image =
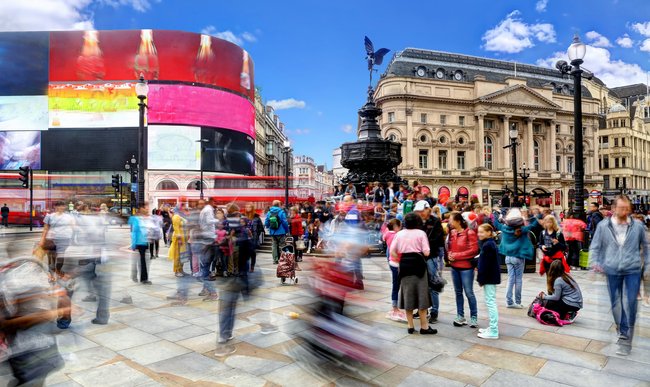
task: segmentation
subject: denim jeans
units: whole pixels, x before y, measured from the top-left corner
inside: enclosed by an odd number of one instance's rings
[[[438,257],[434,257],[427,260],[427,269],[429,278],[432,279],[439,275],[438,270],[438,265],[440,265],[439,259]],[[437,315],[439,308],[439,293],[429,288],[430,295],[431,297],[432,309],[431,311],[432,315]]]
[[[505,262],[507,266],[508,278],[506,293],[506,297],[507,305],[521,304],[522,282],[525,263],[525,260],[520,258],[510,256],[506,256]],[[514,288],[514,303],[513,300],[513,286]]]
[[[393,308],[397,307],[398,303],[398,296],[400,285],[400,280],[397,267],[392,266],[388,265],[391,271],[392,279],[392,286],[391,299]]]
[[[613,317],[619,333],[628,336],[627,345],[631,345],[634,332],[634,328],[637,312],[637,296],[639,291],[641,279],[641,272],[637,273],[624,275],[607,275],[607,280]]]
[[[477,313],[478,315],[476,298],[473,291],[474,275],[474,270],[470,269],[464,270],[458,270],[452,267],[451,272],[456,297],[457,315],[464,318],[464,307],[463,290],[468,300],[470,311],[470,316],[473,318],[477,318]]]
[[[280,245],[284,243],[285,237],[285,235],[273,235],[272,238],[272,254],[273,262],[276,263],[279,261],[280,253]]]
[[[498,327],[498,309],[496,299],[496,285],[487,284],[483,286],[485,299],[485,303],[488,311],[489,321],[489,328],[490,334],[494,335],[498,335],[499,332]]]
[[[225,278],[223,282],[223,288],[220,295],[219,302],[219,336],[223,339],[228,339],[232,334],[235,321],[235,315],[237,302],[240,295],[246,286],[245,282],[238,276]]]
[[[216,291],[214,284],[214,281],[210,281],[209,277],[210,275],[210,270],[213,260],[215,247],[211,244],[207,244],[205,245],[200,245],[201,249],[199,251],[200,256],[199,265],[199,277],[202,281],[203,285],[203,289],[208,291],[210,294],[214,294]]]

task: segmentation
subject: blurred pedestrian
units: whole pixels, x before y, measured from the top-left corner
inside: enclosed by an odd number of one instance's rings
[[[303,224],[303,220],[299,213],[297,208],[295,207],[290,210],[290,233],[293,239],[293,243],[294,249],[296,256],[296,262],[301,262],[302,260],[303,249],[298,247],[303,247],[305,246],[303,238],[304,232]]]
[[[171,242],[169,236],[169,231],[172,225],[172,214],[170,214],[170,210],[169,206],[165,205],[161,207],[161,212],[160,214],[162,218],[163,224],[163,240],[166,247],[170,247],[169,246]]]
[[[420,217],[414,213],[410,213],[405,216],[404,229],[398,232],[393,239],[390,252],[390,264],[399,268],[400,287],[398,307],[404,309],[406,314],[409,334],[415,333],[413,311],[418,309],[420,321],[420,334],[436,334],[437,330],[430,327],[427,320],[427,309],[431,306],[425,258],[429,256],[430,250],[426,234],[420,229],[422,221]]]
[[[10,211],[10,210],[6,203],[0,208],[0,215],[2,218],[2,225],[7,228],[8,228],[8,222]]]
[[[631,352],[637,313],[637,300],[642,278],[649,279],[650,273],[647,265],[643,268],[643,262],[650,262],[650,253],[645,229],[641,222],[634,220],[630,217],[631,209],[631,202],[626,196],[619,196],[614,200],[612,217],[605,219],[599,223],[590,247],[590,266],[596,271],[606,275],[613,316],[619,337],[617,354],[625,356]]]
[[[66,204],[62,201],[58,201],[54,203],[55,211],[47,215],[44,219],[44,226],[39,245],[43,249],[48,252],[48,266],[51,272],[56,272],[59,276],[62,275],[61,270],[64,264],[65,252],[70,244],[72,238],[75,221],[72,215],[66,212]]]
[[[148,207],[146,203],[143,203],[138,210],[138,214],[129,218],[129,224],[131,228],[131,250],[138,252],[138,256],[133,258],[132,267],[132,279],[134,282],[138,282],[138,270],[140,274],[140,283],[146,285],[151,285],[152,283],[149,279],[148,271],[149,259],[147,259],[146,252],[149,244],[148,239],[149,229],[151,226]]]
[[[188,254],[187,247],[188,249],[185,228],[186,220],[179,214],[183,211],[179,205],[172,215],[172,224],[173,232],[171,238],[171,242],[168,255],[168,258],[173,261],[173,271],[176,277],[181,277],[185,275],[181,261],[181,256]]]
[[[158,258],[159,254],[159,242],[163,235],[163,219],[160,214],[160,210],[154,209],[152,211],[151,220],[152,226],[149,231],[148,240],[149,238],[149,243],[150,259]]]

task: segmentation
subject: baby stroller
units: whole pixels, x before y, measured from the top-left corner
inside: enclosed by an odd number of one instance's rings
[[[298,279],[296,276],[296,261],[295,254],[292,237],[285,237],[285,245],[282,247],[276,274],[282,284],[286,284],[285,283],[288,278],[293,284],[298,284]]]

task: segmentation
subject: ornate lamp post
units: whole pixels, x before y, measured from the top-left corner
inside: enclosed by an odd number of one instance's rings
[[[509,132],[510,144],[503,147],[504,148],[511,148],[512,158],[513,182],[513,191],[514,193],[511,205],[513,207],[518,207],[518,192],[517,169],[517,155],[516,151],[518,143],[517,141],[518,137],[518,130],[515,123],[512,123]]]
[[[581,82],[583,71],[580,66],[586,53],[586,46],[582,43],[577,35],[575,35],[572,43],[566,51],[570,61],[570,65],[565,61],[558,61],[555,66],[561,73],[572,75],[574,82],[574,123],[575,161],[574,182],[575,186],[574,203],[573,211],[575,216],[580,219],[585,220],[586,216],[584,208],[584,173],[583,150],[582,111],[582,95]]]
[[[519,175],[519,177],[521,177],[523,181],[524,206],[525,204],[526,206],[526,200],[528,195],[526,185],[527,180],[530,176],[530,173],[527,172],[531,169],[527,167],[525,162],[524,162],[521,169],[522,171]]]
[[[138,105],[139,107],[139,121],[138,136],[137,159],[137,205],[144,203],[144,163],[143,159],[144,155],[144,146],[145,142],[144,138],[145,134],[145,109],[147,106],[145,102],[149,90],[148,85],[144,78],[144,74],[141,74],[139,80],[136,84],[135,89],[136,94],[139,101]]]
[[[137,183],[139,179],[137,177],[139,169],[140,169],[137,161],[135,155],[132,155],[131,159],[126,161],[125,166],[125,170],[129,173],[131,177],[130,200],[130,205],[131,213],[133,216],[134,212],[135,193],[133,187],[135,183]]]
[[[284,145],[283,151],[284,155],[285,171],[285,204],[286,208],[289,208],[289,154],[291,153],[290,140],[285,140],[283,145]]]

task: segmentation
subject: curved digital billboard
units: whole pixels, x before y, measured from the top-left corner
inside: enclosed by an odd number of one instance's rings
[[[211,85],[244,95],[252,101],[254,100],[254,74],[253,63],[246,51],[233,43],[206,35],[188,32],[144,29],[140,30],[110,31],[63,31],[50,33],[50,82],[91,81],[126,81],[138,79],[141,73],[148,80],[192,82]]]

